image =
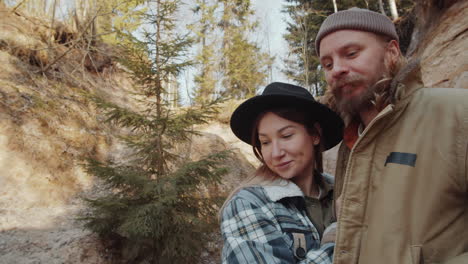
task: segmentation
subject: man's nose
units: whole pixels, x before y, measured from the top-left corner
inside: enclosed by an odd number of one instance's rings
[[[349,73],[349,68],[346,62],[342,60],[335,60],[332,70],[331,74],[334,79],[338,79],[344,76]]]

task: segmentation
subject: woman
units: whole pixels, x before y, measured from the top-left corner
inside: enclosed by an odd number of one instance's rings
[[[331,148],[341,141],[343,123],[337,114],[315,100],[309,92],[301,87],[277,82],[268,85],[261,95],[251,98],[240,105],[231,116],[231,128],[235,135],[243,141],[252,145],[254,153],[262,163],[255,174],[234,191],[226,201],[221,210],[221,229],[224,240],[222,259],[224,263],[332,263],[334,243],[325,243],[321,246],[320,241],[325,228],[332,221],[332,178],[322,174],[322,151]]]

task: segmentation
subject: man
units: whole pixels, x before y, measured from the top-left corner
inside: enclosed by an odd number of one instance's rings
[[[420,78],[418,65],[412,62],[402,68],[405,63],[400,51],[397,33],[393,24],[386,16],[368,10],[353,8],[330,15],[322,24],[316,39],[316,45],[334,106],[342,114],[346,124],[343,141],[339,150],[335,184],[335,198],[340,197],[340,208],[334,260],[335,264],[376,263],[404,264],[409,263],[468,263],[468,93],[465,89],[424,89]]]

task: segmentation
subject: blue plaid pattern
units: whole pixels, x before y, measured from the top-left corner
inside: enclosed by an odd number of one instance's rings
[[[267,264],[280,263],[332,264],[334,244],[329,242],[321,247],[319,235],[312,223],[306,215],[304,198],[299,188],[290,181],[286,186],[257,186],[244,188],[231,199],[222,212],[221,227],[224,243],[222,254],[222,263],[236,264],[241,263],[263,263]],[[294,255],[293,233],[304,233],[306,240],[306,245],[305,249],[307,253],[304,258],[300,259]]]

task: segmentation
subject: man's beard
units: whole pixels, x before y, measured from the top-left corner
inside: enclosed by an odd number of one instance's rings
[[[342,116],[346,116],[348,118],[353,118],[357,117],[360,111],[364,111],[373,107],[376,94],[378,94],[388,86],[386,82],[383,83],[378,80],[384,80],[384,77],[378,78],[375,80],[371,80],[367,79],[363,76],[355,73],[351,73],[351,74],[342,79],[339,80],[332,85],[331,88],[332,93],[335,97],[337,110],[341,113]],[[352,90],[357,86],[365,85],[365,86],[362,92],[350,98],[345,98],[345,96],[342,96],[342,91],[338,88],[345,85],[350,85]]]

